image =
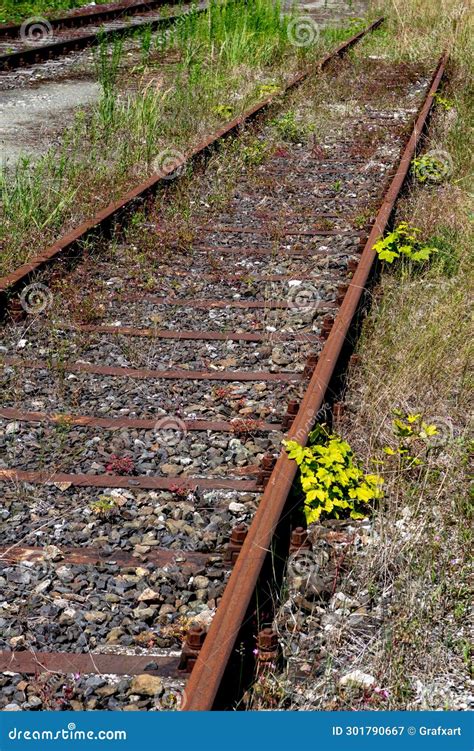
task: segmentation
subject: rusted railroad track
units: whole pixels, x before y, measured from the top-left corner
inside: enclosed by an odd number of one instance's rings
[[[103,38],[112,38],[130,35],[145,27],[155,30],[160,28],[164,29],[173,24],[180,18],[180,13],[163,17],[160,10],[164,7],[169,7],[174,4],[173,0],[149,0],[145,2],[131,0],[96,7],[81,13],[73,12],[63,17],[54,19],[34,18],[22,24],[8,24],[0,26],[0,71],[12,70],[23,66],[45,62],[51,59],[95,45]]]
[[[1,611],[2,669],[15,673],[2,678],[6,700],[44,707],[60,702],[73,708],[169,707],[184,690],[186,672],[194,666],[185,691],[184,709],[228,707],[240,698],[252,675],[257,634],[260,657],[272,651],[271,594],[284,565],[291,530],[299,515],[286,505],[295,473],[292,465],[279,451],[284,430],[303,443],[322,405],[373,262],[372,243],[388,221],[444,69],[443,58],[430,84],[422,81],[411,95],[411,110],[428,93],[387,194],[384,170],[368,171],[375,145],[364,158],[350,148],[369,124],[379,121],[382,147],[392,144],[384,166],[392,170],[406,141],[405,126],[414,120],[410,108],[390,119],[377,110],[353,118],[350,130],[320,154],[288,144],[267,159],[265,173],[275,172],[288,221],[275,242],[254,216],[268,187],[242,178],[220,222],[196,216],[197,238],[185,253],[173,247],[154,261],[157,289],[150,292],[125,245],[112,261],[100,255],[77,265],[66,293],[45,276],[57,300],[42,316],[22,322],[22,310],[12,304],[2,350],[4,401],[1,418],[5,522],[2,535],[3,583],[12,606]],[[86,297],[94,287],[103,290],[101,323],[70,322],[76,303],[68,298],[76,288]],[[31,280],[31,274],[71,247],[66,241],[11,276],[3,291]],[[383,203],[368,239],[347,217],[370,200]],[[289,296],[288,284],[309,279],[318,298]],[[337,213],[336,230],[315,228],[322,214]],[[304,181],[293,167],[296,160],[304,167]],[[319,189],[301,194],[301,182]],[[127,456],[139,471],[128,475]],[[302,536],[295,531],[292,546],[297,548]],[[334,180],[348,180],[346,187],[334,187]],[[108,488],[105,501],[95,490]],[[178,648],[187,629],[183,653]]]

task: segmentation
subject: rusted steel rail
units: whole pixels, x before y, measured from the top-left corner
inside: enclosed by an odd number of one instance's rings
[[[201,490],[243,491],[260,494],[272,472],[273,456],[264,453],[259,465],[235,466],[224,476],[201,477],[203,470],[195,468],[193,475],[166,477],[145,475],[129,476],[104,473],[100,475],[31,469],[31,463],[24,469],[0,469],[0,483],[9,484],[8,492],[15,494],[25,482],[36,487],[55,485],[62,493],[72,488],[120,488],[132,490],[172,490],[177,484],[192,493]],[[159,676],[174,676],[191,670],[196,661],[204,636],[203,627],[193,626],[189,631],[180,660],[172,656],[160,657],[153,654],[122,656],[105,652],[86,654],[5,650],[0,653],[0,665],[6,670],[35,675],[42,671],[92,673],[96,672],[134,675],[141,672],[153,672],[150,663],[155,663]],[[304,384],[309,378],[316,363],[316,354],[309,356],[304,372],[273,372],[262,370],[160,370],[96,365],[85,362],[58,363],[57,370],[117,378],[127,378],[141,381],[165,379],[176,381],[229,382],[269,382],[281,389],[287,384]],[[3,280],[4,303],[12,291],[18,291],[31,275],[68,251],[91,231],[102,224],[109,225],[121,210],[130,206],[136,198],[155,188],[166,172],[152,178],[122,201],[105,210],[75,233]],[[54,423],[109,429],[158,429],[152,420],[62,414],[5,408],[0,414],[3,419],[27,422]],[[169,331],[128,327],[77,326],[77,330],[118,334],[183,339],[261,342],[265,336],[247,332]],[[114,563],[124,567],[136,565],[136,560],[120,552],[103,555],[96,549],[63,548],[60,562],[106,565]],[[199,567],[201,560],[177,551],[168,551],[173,556],[170,561],[162,549],[147,553],[138,559],[158,566],[176,563],[179,567],[184,554],[183,569],[192,573],[193,566]],[[0,549],[0,561],[17,563],[44,560],[40,549],[10,546]],[[231,565],[242,558],[239,554],[247,532],[245,524],[238,524],[232,529],[224,557],[229,572]],[[246,421],[236,418],[236,422],[188,420],[183,422],[184,429],[191,430],[238,431]],[[297,402],[291,400],[280,424],[250,420],[252,429],[268,432],[289,426],[297,410]],[[319,344],[325,339],[324,320],[320,336],[273,333],[265,335],[266,342],[288,341]],[[25,369],[55,372],[54,362],[38,360],[20,360],[16,358],[3,358],[3,365]],[[253,116],[271,103],[271,96],[242,117],[222,129],[200,149],[192,151],[192,156],[233,130],[247,118]],[[321,62],[323,66],[363,36],[367,31],[358,34]],[[186,306],[186,299],[157,298],[168,304]],[[191,702],[199,704],[202,700],[199,680],[196,693],[191,694]],[[305,79],[312,71],[306,71],[291,81],[290,88]],[[259,305],[236,305],[232,303],[224,306],[236,309],[259,308]],[[219,682],[224,675],[226,662],[221,662]],[[258,513],[257,521],[269,511]],[[309,256],[308,250],[295,255]],[[210,557],[222,554],[219,548]],[[215,700],[208,698],[209,709]],[[376,28],[380,21],[368,28]],[[211,639],[217,634],[213,628]],[[351,273],[350,262],[346,270]],[[46,564],[54,567],[55,561]]]
[[[121,0],[117,2],[113,2],[101,5],[77,8],[62,16],[54,17],[48,20],[53,31],[72,28],[76,28],[93,23],[103,23],[121,16],[128,16],[149,11],[165,5],[173,5],[173,0]],[[25,23],[9,23],[0,25],[0,40],[19,38]]]
[[[93,217],[59,239],[51,246],[14,271],[0,279],[0,318],[5,315],[10,297],[31,281],[34,275],[43,270],[52,263],[69,255],[76,255],[80,252],[82,243],[91,237],[94,233],[105,232],[126,212],[155,192],[166,177],[200,154],[204,154],[212,146],[225,137],[238,131],[239,127],[267,109],[274,101],[276,95],[271,95],[250,108],[240,116],[231,121],[188,152],[170,168],[158,172],[128,192],[119,200],[110,204]],[[379,27],[384,20],[382,16],[367,27],[339,45],[335,50],[325,56],[316,67],[312,67],[296,75],[288,84],[284,91],[288,92],[298,86],[317,69],[324,69],[334,60],[341,56],[367,34]]]
[[[127,36],[134,33],[141,28],[148,27],[154,30],[167,27],[179,20],[181,14],[158,18],[152,14],[153,8],[173,4],[173,0],[154,0],[150,2],[131,5],[106,12],[94,12],[48,21],[41,19],[46,24],[46,37],[41,44],[34,46],[29,43],[23,43],[20,49],[0,55],[0,71],[8,71],[29,65],[42,63],[65,54],[79,51],[98,44],[101,38],[110,39]],[[138,14],[140,11],[149,14],[149,18],[130,20],[117,27],[101,27],[100,36],[95,30],[88,32],[86,27],[105,23]],[[22,25],[0,28],[0,41],[8,39],[22,39]]]
[[[204,711],[213,709],[221,687],[226,679],[226,671],[236,641],[249,615],[248,610],[256,589],[257,583],[272,543],[272,538],[281,518],[297,472],[296,463],[288,459],[286,452],[282,451],[272,472],[224,593],[218,610],[213,620],[187,685],[182,710]],[[397,171],[386,194],[366,243],[356,271],[347,292],[294,420],[288,432],[288,439],[305,444],[318,412],[322,405],[365,290],[375,259],[374,244],[386,228],[405,180],[418,143],[427,121],[434,97],[444,73],[448,55],[444,52],[437,66],[427,95],[416,120],[410,137],[401,157]]]

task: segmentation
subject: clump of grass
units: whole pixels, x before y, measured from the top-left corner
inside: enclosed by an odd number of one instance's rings
[[[280,137],[286,141],[296,143],[305,140],[312,130],[312,128],[299,120],[297,115],[293,110],[289,110],[282,115],[275,119],[271,123]]]
[[[449,50],[453,60],[464,68],[466,72],[472,69],[474,53],[472,42],[474,19],[469,0],[381,0],[378,11],[385,15],[386,21],[378,33],[363,40],[360,47],[361,51],[385,55],[392,60],[431,60],[445,49]]]
[[[199,57],[198,52],[200,48],[212,49],[213,60],[218,58],[228,66],[235,66],[253,60],[260,64],[267,65],[279,58],[289,43],[287,32],[290,15],[283,12],[283,7],[279,0],[272,2],[265,0],[255,0],[251,3],[245,3],[240,1],[223,3],[218,0],[210,0],[209,7],[205,22],[195,13],[191,13],[185,21],[177,25],[175,34],[168,35],[168,44],[172,46],[176,45],[187,50],[190,57]]]

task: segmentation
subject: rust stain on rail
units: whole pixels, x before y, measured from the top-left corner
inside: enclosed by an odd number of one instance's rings
[[[219,371],[177,370],[156,370],[141,368],[137,369],[111,366],[101,366],[88,363],[77,362],[75,363],[58,363],[58,368],[68,372],[77,372],[116,377],[126,377],[134,379],[151,379],[233,381],[250,382],[257,381],[280,382],[297,382],[302,380],[301,374],[293,373],[276,373],[264,371],[231,371],[225,370]],[[4,358],[0,363],[11,367],[38,370],[54,370],[54,364],[40,361],[21,360],[17,358]]]
[[[82,653],[26,651],[0,651],[0,672],[9,671],[33,675],[39,674],[43,672],[63,674],[78,673],[82,675],[93,674],[138,675],[145,672],[163,677],[178,677],[179,657],[165,657],[151,653],[146,655],[109,654],[105,653]],[[153,662],[157,664],[158,670],[147,669],[148,665]]]
[[[153,547],[145,554],[138,556],[119,550],[107,555],[98,547],[91,546],[79,548],[61,547],[61,557],[56,561],[58,565],[68,564],[75,565],[88,564],[92,565],[103,564],[116,564],[123,568],[143,566],[143,563],[152,563],[158,567],[175,566],[188,573],[203,569],[211,558],[223,559],[218,552],[208,553]],[[0,564],[7,565],[24,561],[34,562],[44,560],[48,550],[43,547],[28,547],[11,545],[0,547]]]
[[[177,486],[187,488],[191,491],[195,489],[210,490],[234,490],[244,492],[258,492],[262,488],[258,482],[251,480],[235,480],[223,478],[211,478],[183,475],[168,477],[146,476],[92,475],[80,473],[66,473],[43,470],[33,471],[11,469],[0,469],[0,482],[25,482],[34,484],[51,485],[55,484],[82,487],[96,487],[161,490],[173,490]],[[248,473],[258,471],[258,467],[246,468]]]
[[[88,427],[98,427],[107,430],[127,429],[152,430],[157,432],[169,430],[173,430],[173,425],[166,417],[158,416],[153,419],[123,418],[101,418],[85,415],[76,415],[68,413],[53,413],[29,412],[11,408],[0,408],[0,419],[13,420],[23,422],[47,422]],[[230,421],[181,420],[174,429],[184,429],[188,431],[202,431],[235,432],[246,427],[251,433],[277,431],[282,429],[282,425],[278,423],[269,423],[258,419],[250,420],[236,418]],[[164,421],[160,426],[160,420]]]

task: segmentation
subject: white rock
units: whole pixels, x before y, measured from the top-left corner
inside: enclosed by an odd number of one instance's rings
[[[15,649],[24,647],[26,643],[25,637],[24,635],[20,635],[18,636],[12,637],[9,641],[10,645],[14,651],[14,649]]]
[[[146,588],[137,598],[139,602],[158,602],[161,598],[160,594],[150,588]]]
[[[35,587],[34,592],[37,594],[41,594],[47,590],[51,584],[51,580],[50,579],[46,579],[41,582]]]
[[[234,501],[230,503],[228,508],[231,512],[238,513],[245,512],[246,508],[245,504],[239,503]]]
[[[371,675],[364,672],[360,670],[355,670],[343,676],[340,680],[340,686],[351,686],[358,687],[366,689],[370,688],[375,685],[376,679]]]
[[[207,629],[210,626],[214,616],[215,611],[208,608],[208,609],[203,610],[193,617],[193,622],[198,624]]]
[[[53,561],[58,561],[64,557],[62,552],[57,546],[53,545],[49,545],[44,548],[43,558]]]

